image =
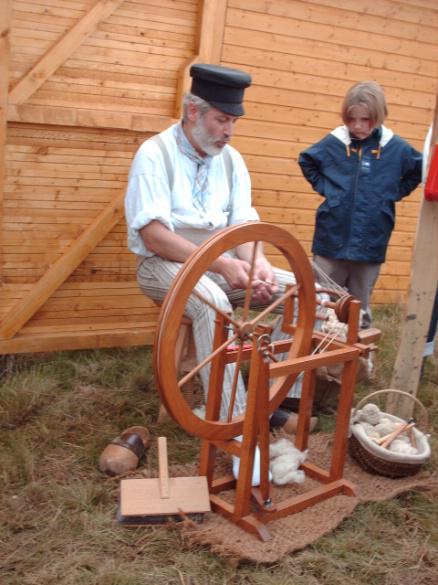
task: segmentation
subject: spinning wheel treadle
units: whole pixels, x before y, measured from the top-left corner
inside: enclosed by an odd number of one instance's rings
[[[351,298],[342,303],[342,317],[348,324],[347,342],[331,339],[320,353],[316,353],[324,335],[314,329],[317,300],[312,269],[304,250],[295,238],[282,228],[260,222],[251,222],[222,230],[211,237],[193,253],[180,270],[162,305],[155,342],[154,367],[160,395],[166,409],[187,432],[202,439],[199,474],[207,477],[212,508],[263,540],[271,538],[265,526],[267,522],[302,510],[339,493],[354,494],[354,487],[343,476],[350,414],[355,383],[357,360],[362,350],[358,342],[358,326],[360,303]],[[245,291],[242,313],[238,316],[229,316],[208,301],[216,316],[215,332],[211,352],[204,360],[181,378],[174,358],[179,328],[184,316],[187,300],[194,294],[199,297],[198,282],[217,258],[229,250],[253,242],[253,250],[262,242],[275,247],[283,256],[296,281],[259,313],[251,312],[251,287]],[[280,405],[300,372],[304,372],[304,376],[295,446],[302,451],[307,447],[317,367],[343,363],[336,426],[332,441],[332,457],[330,470],[325,470],[308,461],[302,465],[307,475],[321,482],[321,486],[277,504],[272,501],[269,479],[269,415]],[[237,372],[245,361],[249,364],[249,378],[247,383],[246,410],[236,417],[231,405],[227,420],[219,420],[225,364],[234,363]],[[207,364],[210,369],[205,419],[198,417],[184,398],[183,387]],[[238,478],[213,476],[217,448],[240,458]],[[282,331],[287,339],[271,341],[272,326],[265,321],[280,307],[283,316]],[[258,444],[260,451],[260,488],[251,487],[255,451]],[[219,496],[220,492],[235,487],[234,506]],[[255,253],[253,251],[249,276],[251,280],[255,265]],[[234,374],[231,396],[232,406],[237,378]],[[251,511],[251,497],[255,500],[257,511]]]

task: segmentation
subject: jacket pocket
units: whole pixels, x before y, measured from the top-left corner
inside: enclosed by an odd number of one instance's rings
[[[369,224],[370,228],[367,240],[366,249],[373,254],[375,261],[383,261],[381,260],[385,255],[389,240],[394,227],[395,219],[394,214],[390,209],[382,208],[372,221]]]
[[[349,223],[344,216],[344,210],[341,205],[341,197],[337,195],[331,197],[327,197],[317,210],[316,216],[315,239],[319,246],[329,249],[333,252],[340,249],[344,243]]]
[[[335,195],[330,195],[326,196],[324,201],[320,206],[318,210],[322,212],[326,211],[331,210],[339,206],[341,202],[341,197],[337,194]]]

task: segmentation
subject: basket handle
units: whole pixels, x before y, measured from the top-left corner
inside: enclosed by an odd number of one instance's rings
[[[411,399],[419,406],[421,411],[424,418],[424,425],[427,431],[429,427],[429,419],[427,411],[425,407],[419,399],[415,396],[405,391],[400,390],[396,389],[381,389],[373,392],[363,397],[354,408],[352,412],[352,417],[354,417],[356,413],[365,402],[369,401],[369,399],[375,396],[384,394],[385,393],[396,393],[402,395]]]

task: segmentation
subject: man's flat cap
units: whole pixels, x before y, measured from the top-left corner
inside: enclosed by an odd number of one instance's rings
[[[251,76],[245,72],[240,70],[213,65],[205,64],[194,64],[190,69],[190,73],[192,80],[191,93],[203,99],[216,108],[227,114],[235,116],[240,116],[244,114],[242,102],[245,88],[251,85]]]

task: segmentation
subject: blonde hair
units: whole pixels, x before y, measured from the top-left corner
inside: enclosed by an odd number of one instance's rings
[[[374,126],[378,126],[383,123],[388,113],[385,96],[382,88],[377,82],[371,81],[363,81],[355,84],[350,88],[344,98],[341,111],[342,120],[346,124],[351,110],[354,106],[361,105],[366,107],[369,113],[370,119]]]

